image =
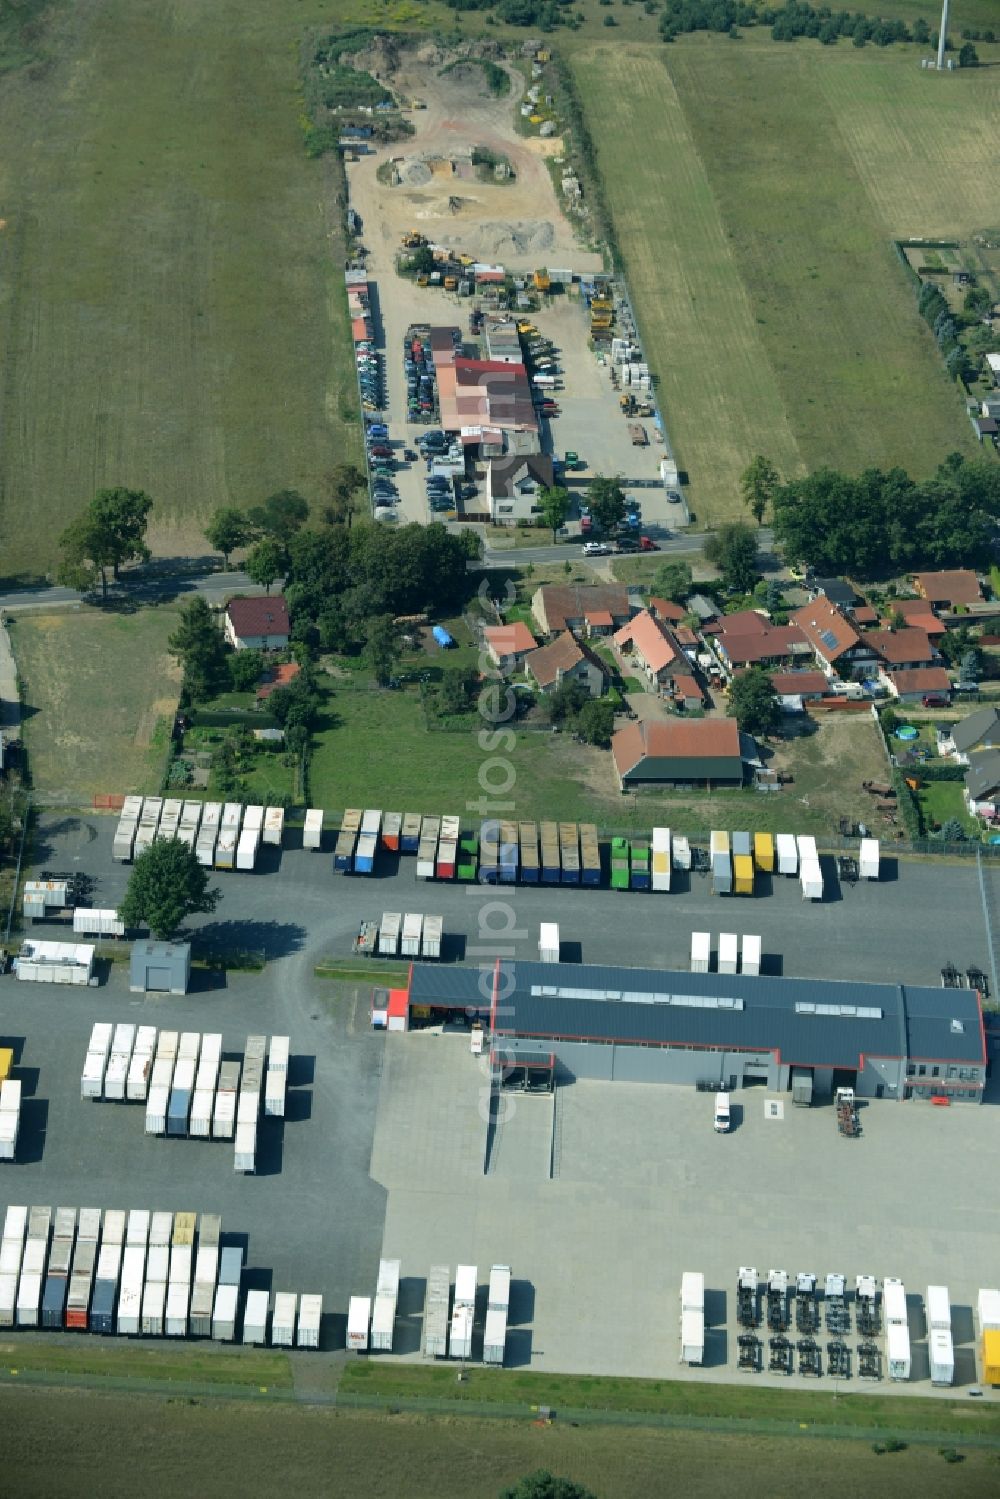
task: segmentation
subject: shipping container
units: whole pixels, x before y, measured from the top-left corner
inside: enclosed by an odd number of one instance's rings
[[[712,855],[712,894],[727,895],[732,893],[732,873],[730,855],[726,852],[718,852]]]
[[[69,1282],[65,1324],[68,1329],[83,1331],[87,1329],[98,1245],[93,1241],[78,1242]]]
[[[168,1105],[171,1094],[169,1088],[158,1086],[150,1086],[146,1103],[145,1130],[146,1135],[165,1135],[167,1126],[167,1113]]]
[[[16,1240],[23,1243],[27,1226],[28,1210],[26,1205],[9,1205],[6,1211],[2,1237],[4,1242]]]
[[[236,1119],[237,1127],[244,1125],[256,1124],[260,1116],[260,1094],[257,1088],[249,1084],[245,1073],[242,1089],[238,1097]]]
[[[117,1272],[113,1278],[96,1278],[93,1289],[88,1326],[91,1334],[109,1335],[115,1332],[115,1309],[118,1293],[118,1279]]]
[[[459,881],[466,883],[476,881],[478,872],[478,839],[476,835],[467,835],[460,840],[458,849],[456,874]]]
[[[710,833],[710,855],[713,860],[717,854],[724,854],[728,857],[730,853],[730,841],[728,832],[723,830],[715,830]]]
[[[238,1309],[239,1291],[238,1285],[221,1283],[216,1292],[212,1323],[212,1338],[218,1341],[234,1341],[235,1331]]]
[[[29,1210],[27,1234],[28,1240],[43,1240],[47,1243],[48,1237],[52,1224],[52,1210],[50,1206],[32,1205]]]
[[[483,1361],[485,1365],[502,1366],[504,1361],[508,1314],[505,1308],[488,1308],[485,1322],[483,1352]]]
[[[578,824],[570,822],[558,823],[559,846],[562,884],[579,884],[581,876],[579,828]]]
[[[190,1287],[194,1257],[194,1245],[190,1243],[179,1243],[175,1241],[170,1248],[169,1271],[167,1278],[169,1283],[183,1283]]]
[[[740,831],[731,833],[731,852],[733,857],[752,857],[752,842],[749,832]]]
[[[234,1171],[251,1174],[255,1171],[256,1143],[257,1128],[256,1123],[245,1123],[236,1125],[235,1136],[234,1159]]]
[[[283,808],[278,806],[272,806],[265,809],[264,818],[262,840],[265,845],[280,847],[283,839],[285,813]]]
[[[303,834],[303,848],[309,850],[319,850],[322,846],[324,814],[323,809],[313,808],[307,810],[305,814]]]
[[[615,890],[628,890],[630,882],[629,849],[628,839],[622,837],[613,837],[611,843],[611,888]]]
[[[75,907],[73,915],[73,934],[83,936],[89,935],[123,937],[125,933],[124,922],[119,918],[117,910],[110,908],[93,908]]]
[[[0,1274],[19,1274],[23,1250],[23,1243],[16,1239],[4,1239],[0,1244]]]
[[[909,1333],[906,1324],[890,1323],[886,1329],[886,1357],[888,1378],[894,1381],[909,1381],[911,1370],[911,1354]]]
[[[951,1329],[951,1314],[949,1293],[947,1287],[939,1285],[929,1285],[926,1292],[925,1305],[925,1312],[928,1329]]]
[[[475,1307],[475,1303],[478,1281],[478,1271],[475,1265],[460,1265],[456,1269],[454,1299],[456,1305]]]
[[[33,1238],[29,1236],[23,1248],[21,1270],[22,1275],[26,1273],[42,1275],[45,1271],[48,1248],[48,1240],[40,1238]]]
[[[818,859],[801,859],[799,874],[803,900],[822,900],[823,894],[823,879],[821,867]]]
[[[937,1386],[950,1386],[954,1383],[955,1364],[953,1340],[950,1328],[931,1328],[928,1335],[928,1352],[931,1384]]]
[[[203,823],[195,842],[195,853],[198,864],[207,868],[213,867],[216,860],[216,852],[219,830],[217,825],[208,826]]]
[[[977,1300],[977,1320],[981,1332],[992,1331],[1000,1331],[1000,1290],[994,1289],[980,1289]]]
[[[80,1083],[81,1099],[101,1099],[103,1093],[106,1070],[110,1060],[104,1051],[89,1051],[86,1055]]]
[[[424,959],[440,959],[443,936],[443,917],[434,915],[424,916],[421,954]]]
[[[222,870],[233,870],[236,866],[238,835],[232,828],[223,827],[219,833],[215,854],[215,868]]]
[[[541,923],[539,939],[539,960],[544,963],[558,963],[560,959],[560,932],[558,923]]]
[[[296,1343],[299,1348],[319,1349],[322,1312],[322,1296],[313,1294],[303,1294],[300,1299],[298,1319],[298,1326]]]
[[[113,841],[112,858],[119,862],[128,862],[132,859],[139,825],[135,819],[127,818],[123,815],[117,826]]]
[[[367,1350],[369,1341],[369,1331],[371,1316],[371,1297],[351,1296],[349,1303],[346,1337],[346,1345],[349,1350],[362,1352]]]
[[[257,828],[245,828],[241,833],[236,847],[235,864],[235,869],[246,872],[252,871],[255,867],[261,843],[261,830]]]
[[[39,1326],[43,1282],[41,1273],[33,1271],[26,1273],[22,1272],[17,1288],[16,1305],[16,1326],[21,1327],[35,1327]]]
[[[418,850],[422,820],[420,814],[410,812],[403,815],[400,839],[401,852],[409,854],[416,854]]]
[[[798,872],[798,850],[795,836],[790,834],[778,833],[775,838],[777,857],[778,874],[789,876],[795,876]]]
[[[196,1279],[191,1295],[189,1314],[189,1334],[193,1337],[212,1337],[212,1318],[216,1292],[216,1280],[199,1281]]]
[[[126,1214],[124,1210],[111,1209],[105,1212],[102,1240],[102,1246],[122,1245],[125,1239],[126,1223]]]
[[[452,1312],[449,1342],[449,1358],[467,1360],[472,1357],[472,1342],[474,1315],[473,1307],[466,1305],[455,1305]]]
[[[158,1033],[155,1055],[155,1060],[175,1062],[178,1054],[179,1040],[179,1032],[170,1030],[163,1030]]]
[[[672,863],[671,852],[671,834],[669,828],[655,827],[652,832],[651,883],[652,890],[656,892],[668,892],[670,888]]]
[[[150,1281],[166,1283],[169,1279],[170,1249],[169,1243],[159,1243],[148,1246],[146,1264],[146,1278]]]
[[[680,1362],[693,1366],[700,1366],[704,1362],[705,1319],[703,1310],[682,1310],[680,1318]]]
[[[147,1277],[142,1294],[141,1311],[141,1331],[143,1335],[163,1337],[165,1329],[165,1309],[167,1293],[167,1285],[165,1281],[153,1280]]]
[[[880,869],[880,851],[879,840],[872,838],[863,838],[860,843],[859,870],[861,879],[878,880]]]
[[[905,1326],[907,1322],[907,1313],[905,1287],[898,1278],[886,1277],[883,1284],[883,1313],[887,1325],[894,1323]]]
[[[703,1272],[682,1272],[680,1296],[681,1312],[692,1311],[704,1312],[705,1302],[705,1280]]]
[[[271,1328],[271,1345],[277,1347],[293,1347],[297,1305],[298,1299],[296,1293],[276,1293]]]
[[[635,890],[648,891],[651,887],[650,864],[650,849],[648,841],[641,839],[633,839],[630,844],[631,872],[630,887]]]
[[[409,957],[419,957],[423,926],[423,916],[419,913],[406,913],[403,920],[401,946],[401,955]]]
[[[539,824],[540,845],[541,877],[542,883],[557,884],[561,882],[561,866],[559,824],[546,821]]]
[[[170,1337],[186,1337],[188,1333],[188,1317],[191,1291],[189,1281],[176,1280],[168,1283],[165,1314],[165,1336]]]
[[[1000,1330],[990,1328],[983,1331],[981,1339],[980,1349],[983,1382],[993,1386],[1000,1385]]]
[[[457,861],[458,846],[456,840],[446,839],[442,836],[438,845],[436,864],[436,877],[440,880],[449,880],[455,877]]]
[[[430,1268],[427,1285],[424,1320],[424,1354],[429,1357],[445,1357],[447,1353],[448,1334],[450,1315],[450,1270],[448,1266],[437,1265]]]
[[[224,1091],[220,1090],[215,1097],[212,1121],[212,1139],[232,1139],[234,1134],[237,1097],[236,1092],[231,1089]]]
[[[183,1137],[187,1135],[192,1098],[192,1090],[188,1088],[180,1088],[175,1085],[169,1093],[166,1123],[166,1135],[173,1137]]]
[[[692,859],[689,839],[684,835],[674,835],[672,842],[672,855],[673,867],[678,870],[687,871],[691,869]]]
[[[215,1093],[210,1089],[196,1089],[192,1096],[191,1107],[188,1123],[189,1134],[193,1138],[207,1139],[211,1137],[213,1110]]]
[[[535,822],[520,822],[518,826],[519,858],[522,882],[538,885],[540,877],[538,828]]]
[[[141,1247],[145,1250],[148,1240],[151,1215],[148,1210],[129,1210],[125,1238],[126,1247]]]
[[[773,872],[775,864],[774,836],[768,832],[755,832],[754,837],[754,861],[757,869],[762,872]]]
[[[759,976],[761,971],[762,953],[762,944],[760,935],[754,934],[743,935],[742,942],[742,958],[741,971],[745,974]]]
[[[580,852],[580,867],[582,884],[592,887],[598,886],[601,881],[601,864],[599,840],[596,825],[592,824],[579,824]]]
[[[17,1288],[18,1278],[16,1274],[4,1272],[0,1272],[0,1327],[5,1328],[15,1326],[17,1298]]]
[[[145,1257],[146,1252],[143,1244],[126,1247],[123,1257],[118,1294],[117,1333],[124,1336],[138,1335],[141,1327],[141,1312]]]
[[[808,835],[796,835],[796,842],[798,858],[800,865],[804,862],[818,860],[818,855],[815,837]]]
[[[68,1276],[64,1273],[55,1274],[49,1273],[44,1277],[41,1305],[41,1316],[40,1320],[42,1328],[61,1330],[63,1326],[68,1288]]]
[[[275,1071],[269,1067],[267,1071],[264,1100],[264,1111],[266,1116],[280,1118],[284,1118],[286,1101],[286,1073],[282,1071]]]
[[[378,949],[380,955],[394,957],[398,955],[402,914],[395,912],[383,912],[379,930]]]
[[[354,872],[358,874],[364,874],[368,875],[373,874],[377,848],[378,836],[374,833],[361,833],[357,840],[354,862]]]
[[[388,851],[399,852],[400,848],[402,821],[402,814],[398,812],[387,812],[383,815],[381,830],[381,843]]]
[[[709,932],[691,932],[691,972],[709,973],[711,966],[711,937]]]
[[[733,893],[737,895],[747,895],[752,896],[754,892],[754,865],[751,855],[734,855],[733,862]]]
[[[734,933],[721,932],[719,938],[718,961],[718,970],[720,974],[736,974],[738,970],[738,936]]]
[[[243,1256],[243,1249],[237,1246],[228,1246],[221,1249],[219,1277],[220,1284],[239,1286],[242,1274]]]

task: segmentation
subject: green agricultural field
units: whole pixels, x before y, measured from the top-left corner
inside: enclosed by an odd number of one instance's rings
[[[327,0],[176,0],[109,0],[103,5],[54,4],[38,48],[45,60],[5,75],[0,101],[0,432],[0,540],[6,577],[51,570],[60,529],[101,484],[143,486],[156,500],[154,539],[160,549],[205,551],[199,521],[217,504],[254,502],[277,487],[298,486],[309,496],[319,477],[357,436],[332,165],[305,158],[299,125],[298,60],[303,29],[330,17]]]
[[[524,1475],[542,1468],[573,1479],[602,1499],[623,1499],[668,1493],[699,1499],[736,1494],[786,1496],[807,1490],[818,1499],[870,1493],[882,1499],[928,1499],[946,1492],[977,1499],[995,1493],[996,1455],[970,1446],[955,1469],[947,1467],[933,1446],[915,1445],[892,1455],[876,1456],[869,1440],[844,1436],[834,1442],[803,1432],[790,1438],[769,1435],[766,1422],[739,1422],[739,1432],[653,1428],[555,1421],[550,1426],[527,1419],[490,1420],[463,1416],[378,1415],[344,1409],[311,1409],[282,1404],[170,1399],[14,1386],[4,1388],[5,1422],[4,1469],[10,1491],[23,1499],[77,1499],[80,1471],[99,1472],[104,1494],[133,1493],[137,1471],[148,1499],[204,1490],[206,1471],[217,1499],[334,1493],[341,1499],[492,1499]],[[72,1452],[72,1462],[53,1462],[53,1452]]]
[[[157,791],[167,748],[167,737],[177,704],[180,676],[167,651],[167,638],[177,624],[177,612],[163,607],[122,616],[94,610],[18,616],[8,623],[22,686],[23,736],[27,748],[33,784],[42,794],[54,794],[83,805],[96,794]]]
[[[764,451],[786,472],[827,463],[852,471],[872,463],[902,465],[925,474],[951,449],[975,450],[961,401],[915,308],[912,289],[891,247],[894,236],[967,234],[992,222],[989,158],[997,96],[991,69],[932,79],[918,68],[914,48],[871,49],[773,44],[761,30],[739,41],[687,36],[663,52],[601,45],[575,53],[571,62],[584,98],[640,319],[678,456],[692,480],[692,501],[700,519],[712,522],[739,513],[738,477],[753,452]]]

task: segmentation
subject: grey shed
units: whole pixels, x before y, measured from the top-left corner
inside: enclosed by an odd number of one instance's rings
[[[130,963],[130,992],[141,993],[152,991],[185,994],[188,990],[191,966],[191,947],[189,943],[174,943],[146,940],[134,942]]]

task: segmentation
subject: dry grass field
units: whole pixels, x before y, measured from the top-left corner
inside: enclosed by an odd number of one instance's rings
[[[152,792],[157,789],[180,684],[176,667],[166,650],[167,638],[177,624],[177,612],[163,607],[123,616],[93,610],[18,616],[8,623],[22,687],[24,720],[22,731],[27,748],[33,783],[41,792],[81,804],[102,793]]]
[[[111,0],[53,6],[39,62],[6,76],[0,99],[0,433],[0,537],[4,576],[40,575],[52,567],[61,526],[105,483],[144,487],[155,499],[155,540],[162,551],[198,544],[199,521],[219,503],[253,503],[277,487],[298,486],[308,495],[345,442],[358,442],[353,404],[343,404],[353,385],[341,272],[343,251],[333,212],[330,163],[305,159],[298,122],[298,54],[303,28],[330,15],[322,0],[215,0],[209,7],[191,0]]]
[[[914,50],[777,45],[751,32],[738,45],[716,38],[686,37],[664,51],[601,45],[573,57],[651,359],[680,461],[692,477],[692,504],[703,521],[739,514],[738,474],[757,450],[769,454],[785,473],[826,463],[849,470],[893,462],[925,474],[950,450],[974,448],[958,393],[947,377],[890,242],[899,235],[965,234],[992,221],[989,157],[998,110],[994,70],[931,79],[917,67]]]

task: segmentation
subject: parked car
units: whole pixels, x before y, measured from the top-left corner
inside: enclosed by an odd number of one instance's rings
[[[659,544],[649,537],[643,534],[639,540],[640,549],[644,552],[659,551]]]
[[[949,701],[947,697],[942,694],[925,694],[922,699],[922,703],[925,708],[941,708],[949,706]]]
[[[609,553],[610,549],[605,543],[598,541],[589,541],[584,544],[583,551],[584,555],[592,556],[597,555],[604,555]]]
[[[672,490],[667,490],[667,498],[670,503],[681,503],[682,498],[679,492]]]

